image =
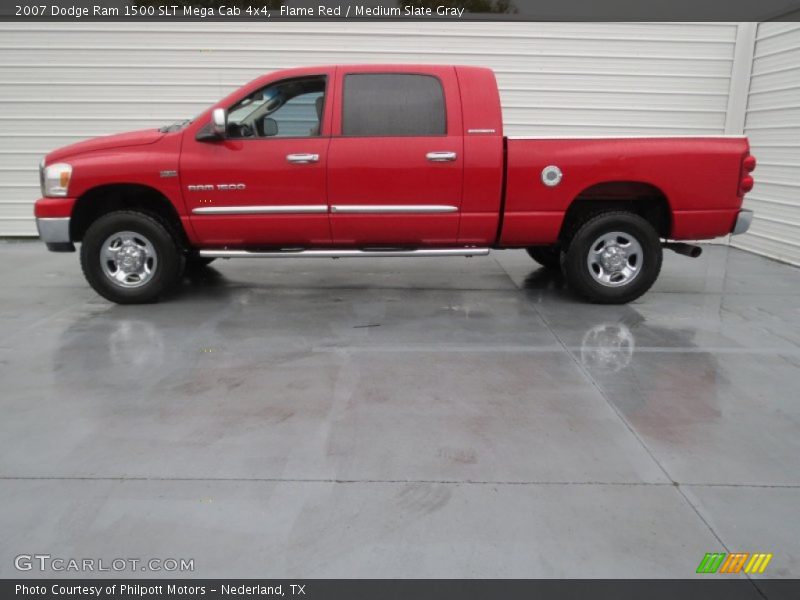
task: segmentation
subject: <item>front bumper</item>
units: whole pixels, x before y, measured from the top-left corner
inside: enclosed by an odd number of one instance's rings
[[[738,214],[733,228],[731,232],[732,235],[742,234],[748,231],[752,222],[753,214],[753,210],[741,209]]]
[[[60,217],[56,218],[35,218],[40,239],[45,242],[48,250],[56,252],[75,252],[75,247],[70,238],[70,217]]]
[[[34,204],[34,213],[40,238],[44,241],[50,251],[59,252],[74,252],[75,248],[70,236],[70,219],[76,200],[72,198],[60,198],[41,198]]]

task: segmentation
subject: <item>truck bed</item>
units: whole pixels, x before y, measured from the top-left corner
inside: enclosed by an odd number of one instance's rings
[[[564,137],[560,138],[508,137],[505,141],[506,176],[503,220],[498,245],[508,247],[552,244],[556,241],[567,211],[577,201],[588,204],[593,201],[638,198],[644,201],[666,202],[671,215],[667,237],[677,240],[711,238],[730,233],[742,204],[743,195],[736,184],[740,179],[743,159],[750,153],[747,139],[741,136],[667,137]],[[560,168],[562,180],[555,186],[544,185],[541,176],[543,171],[552,166]]]

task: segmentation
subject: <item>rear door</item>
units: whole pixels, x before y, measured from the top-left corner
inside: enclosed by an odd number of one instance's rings
[[[458,87],[454,67],[379,67],[338,68],[336,78],[337,92],[333,107],[333,134],[328,154],[328,194],[333,242],[338,245],[442,245],[455,243],[458,237],[463,181],[463,141]]]

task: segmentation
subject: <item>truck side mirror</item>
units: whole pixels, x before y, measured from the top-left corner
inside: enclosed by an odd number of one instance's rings
[[[225,108],[215,108],[212,113],[212,130],[214,134],[220,138],[225,138],[227,133],[227,114]]]

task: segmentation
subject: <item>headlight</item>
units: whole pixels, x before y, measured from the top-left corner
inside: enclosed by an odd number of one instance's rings
[[[42,179],[43,187],[43,195],[46,197],[67,197],[69,184],[72,172],[71,165],[64,163],[58,163],[44,167]]]

